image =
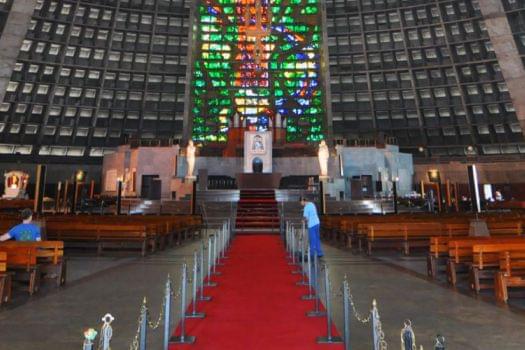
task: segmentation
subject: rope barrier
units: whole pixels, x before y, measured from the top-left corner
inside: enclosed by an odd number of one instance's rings
[[[209,281],[216,264],[220,262],[220,257],[226,258],[226,250],[231,243],[230,221],[226,220],[212,242],[208,239],[208,245],[201,241],[199,253],[195,250],[193,254],[192,277],[188,273],[188,267],[185,261],[182,267],[181,282],[177,293],[173,293],[171,278],[168,274],[164,290],[164,296],[157,319],[152,320],[146,297],[143,298],[137,323],[137,329],[129,347],[130,350],[146,350],[148,330],[157,330],[163,323],[163,350],[168,350],[169,343],[190,344],[195,341],[195,337],[186,334],[185,319],[189,317],[204,317],[203,313],[197,312],[196,301],[207,301],[212,299],[203,295],[206,277]],[[102,350],[110,350],[110,342],[113,335],[113,330],[111,324],[114,320],[113,316],[106,314],[102,319],[103,323],[97,349]],[[180,335],[171,337],[172,331],[171,325],[172,303],[178,300],[180,297]],[[93,350],[98,332],[91,328],[84,332],[83,350]],[[186,299],[188,284],[192,284],[192,312],[186,315]],[[204,259],[204,250],[208,250],[208,269],[205,268]]]
[[[290,264],[299,266],[304,279],[296,284],[309,286],[309,294],[302,297],[303,300],[315,300],[314,309],[306,314],[312,317],[327,316],[327,324],[326,336],[317,337],[317,343],[344,343],[345,350],[351,350],[350,335],[350,325],[353,318],[363,325],[368,325],[372,328],[373,350],[387,350],[388,346],[379,313],[376,299],[372,301],[371,309],[365,314],[359,313],[346,274],[343,279],[340,293],[334,293],[331,289],[331,285],[328,265],[324,264],[321,270],[324,271],[324,277],[319,284],[319,273],[318,258],[315,254],[312,259],[311,253],[303,223],[301,235],[297,236],[294,224],[287,220],[285,226],[286,250],[289,254]],[[343,318],[343,330],[342,338],[332,335],[332,309],[331,302],[332,298],[342,298]],[[414,333],[412,329],[410,320],[405,320],[403,329],[401,331],[401,350],[417,350]],[[445,338],[438,334],[435,339],[434,350],[445,350]],[[320,301],[324,291],[324,305],[327,312],[325,313],[320,310]],[[301,258],[299,262],[296,261],[296,254],[301,251]],[[307,253],[305,262],[304,255],[305,249]],[[306,275],[307,283],[303,282]],[[423,350],[422,345],[418,349]]]

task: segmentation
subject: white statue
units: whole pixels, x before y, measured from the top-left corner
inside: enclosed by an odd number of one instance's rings
[[[195,163],[195,151],[196,149],[194,145],[192,140],[189,140],[188,145],[186,149],[187,173],[186,178],[193,179],[194,177],[193,175]]]
[[[279,112],[277,112],[275,116],[275,127],[277,128],[281,128],[282,126],[282,118]]]
[[[320,177],[328,178],[328,165],[329,153],[329,149],[324,140],[322,140],[319,146],[318,155],[319,162],[320,168]]]
[[[233,126],[236,128],[239,128],[240,126],[240,117],[238,113],[236,112],[234,115],[234,122]]]
[[[132,191],[132,174],[129,168],[125,168],[124,172],[123,185],[122,196],[125,197],[129,195]]]

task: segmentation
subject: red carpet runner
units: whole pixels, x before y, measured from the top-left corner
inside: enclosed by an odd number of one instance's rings
[[[222,275],[213,278],[220,284],[216,287],[206,288],[207,294],[213,297],[213,301],[200,303],[198,307],[206,313],[206,318],[187,320],[188,333],[197,337],[196,343],[192,345],[172,345],[169,350],[182,349],[217,349],[221,350],[252,349],[299,349],[303,350],[328,348],[333,349],[343,349],[343,345],[316,345],[316,337],[326,334],[326,318],[307,318],[305,313],[313,308],[313,302],[300,300],[301,296],[307,293],[307,288],[295,285],[301,275],[293,275],[285,257],[283,244],[278,236],[262,235],[236,237],[223,267],[219,267]]]

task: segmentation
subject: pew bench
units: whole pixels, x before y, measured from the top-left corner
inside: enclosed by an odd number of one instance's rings
[[[450,284],[454,286],[457,284],[457,274],[461,272],[470,272],[474,257],[473,247],[477,245],[488,244],[517,243],[525,242],[523,238],[518,236],[507,236],[503,237],[467,237],[451,239],[448,243],[449,251],[449,256],[447,260],[446,270],[447,274],[447,279]]]
[[[499,254],[499,271],[497,271],[494,277],[494,282],[495,296],[497,301],[506,303],[509,298],[509,288],[525,288],[525,250],[514,250],[510,251],[504,251]],[[524,296],[522,292],[520,296]]]
[[[156,249],[158,237],[156,231],[157,227],[155,225],[133,224],[105,224],[54,222],[48,222],[47,227],[47,233],[48,239],[65,241],[66,246],[83,248],[96,246],[98,255],[102,254],[104,248],[127,248],[138,245],[142,256],[146,255],[148,248],[152,253]]]
[[[416,222],[410,223],[393,223],[371,224],[367,226],[367,231],[366,236],[362,236],[359,246],[361,250],[366,244],[368,256],[372,254],[372,249],[379,246],[384,247],[388,247],[401,249],[405,255],[409,255],[411,248],[418,247],[429,247],[429,238],[432,236],[438,236],[442,234],[442,229],[440,223]]]
[[[39,289],[40,283],[40,267],[37,261],[37,247],[29,245],[25,246],[10,245],[0,244],[0,252],[5,253],[6,257],[7,271],[12,273],[12,280],[23,282],[27,282],[27,290],[31,296]]]
[[[11,290],[11,276],[7,270],[7,253],[3,251],[0,251],[0,305],[10,300]]]
[[[23,241],[7,241],[0,244],[0,250],[3,247],[36,247],[36,254],[37,262],[39,265],[39,270],[41,274],[40,278],[54,280],[57,287],[64,285],[66,281],[67,264],[64,255],[64,241],[33,241],[29,242]]]
[[[521,239],[520,241],[504,242],[492,242],[474,245],[472,248],[473,260],[470,269],[470,287],[477,293],[484,289],[490,289],[494,288],[494,280],[495,274],[500,267],[500,255],[505,253],[514,252],[525,252],[525,239]],[[513,265],[509,265],[510,269]]]

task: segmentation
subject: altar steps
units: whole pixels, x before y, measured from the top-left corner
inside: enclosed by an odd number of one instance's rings
[[[279,234],[280,230],[280,222],[279,213],[274,190],[241,190],[237,207],[236,234],[244,235],[263,234]]]

